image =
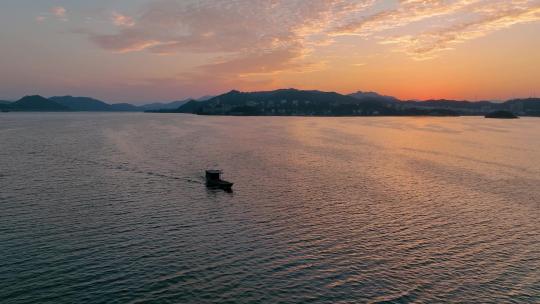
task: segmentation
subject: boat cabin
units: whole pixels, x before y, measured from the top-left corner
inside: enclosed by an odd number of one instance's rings
[[[220,170],[206,170],[206,180],[209,181],[217,181],[221,180],[221,174],[224,173]]]
[[[221,174],[224,173],[220,170],[206,170],[206,185],[211,188],[220,188],[230,192],[233,185],[233,183],[226,181],[221,179]]]

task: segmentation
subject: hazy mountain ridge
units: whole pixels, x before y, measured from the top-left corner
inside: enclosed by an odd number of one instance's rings
[[[152,103],[143,105],[138,107],[146,111],[146,110],[150,110],[171,109],[176,109],[191,100],[192,99],[186,99],[184,100],[180,100],[167,103],[159,102]]]
[[[399,102],[400,100],[392,96],[387,96],[379,94],[375,92],[368,92],[358,91],[354,93],[347,95],[360,100],[365,100],[365,101],[369,100],[376,101],[384,103],[388,103]]]
[[[87,97],[57,96],[46,98],[38,95],[26,96],[15,102],[0,100],[0,110],[17,111],[94,111],[117,112],[138,112],[142,111],[166,113],[187,113],[207,115],[297,115],[332,116],[408,115],[484,115],[491,112],[503,110],[526,116],[540,116],[540,98],[534,98],[514,99],[501,103],[486,101],[473,102],[464,100],[449,100],[445,99],[435,100],[416,101],[412,100],[402,101],[394,97],[382,95],[375,92],[364,92],[360,91],[347,95],[331,92],[312,90],[281,89],[272,91],[242,92],[235,90],[214,97],[208,96],[202,97],[197,100],[193,99],[175,101],[167,103],[159,102],[138,106],[127,103],[110,104],[94,98]]]
[[[33,95],[31,96],[26,96],[17,101],[10,103],[6,105],[3,105],[3,109],[7,109],[17,111],[69,111],[69,108],[61,104],[38,95]]]
[[[58,96],[50,97],[49,99],[57,102],[67,107],[73,111],[117,111],[132,112],[141,111],[145,110],[137,106],[127,103],[121,103],[109,104],[103,101],[96,99],[88,97],[74,97],[69,95],[67,96]]]
[[[4,110],[17,111],[74,111],[79,112],[88,111],[111,112],[142,112],[149,109],[158,109],[162,107],[174,109],[184,104],[188,100],[176,101],[169,103],[156,103],[139,106],[127,103],[107,103],[98,99],[87,97],[76,97],[68,95],[64,96],[55,96],[47,98],[37,95],[23,97],[17,101],[13,102],[0,100],[0,109]],[[32,101],[31,105],[28,100]]]
[[[128,103],[114,103],[116,104],[111,104],[112,111],[125,112],[139,112],[144,111],[140,106],[136,106]]]
[[[190,98],[185,99],[166,103],[167,102],[158,102],[147,104],[138,107],[146,111],[168,110],[172,110],[177,109],[187,103],[194,100],[195,101],[206,101],[216,96],[209,95],[205,95],[196,99]]]
[[[61,96],[56,96],[48,98],[49,99],[65,106],[69,108],[74,111],[111,111],[112,107],[111,105],[99,100],[93,98],[85,97]]]
[[[483,115],[495,111],[509,111],[524,116],[540,116],[540,98],[525,98],[521,99],[514,99],[499,103],[488,101],[480,101],[474,102],[461,100],[447,100],[443,99],[439,100],[413,101],[403,101],[394,105],[400,108],[437,109],[447,109],[459,112],[464,115]]]

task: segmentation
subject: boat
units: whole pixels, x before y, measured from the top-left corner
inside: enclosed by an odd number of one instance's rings
[[[3,113],[11,112],[7,109],[1,109],[0,112],[5,112]]]
[[[221,179],[221,175],[223,174],[223,170],[206,170],[206,183],[207,187],[212,188],[217,188],[229,191],[233,190],[232,189],[233,183],[226,181]]]

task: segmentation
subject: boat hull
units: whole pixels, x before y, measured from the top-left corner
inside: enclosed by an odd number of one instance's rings
[[[234,183],[229,182],[221,180],[210,180],[206,182],[207,187],[212,188],[217,188],[227,190],[231,190]]]

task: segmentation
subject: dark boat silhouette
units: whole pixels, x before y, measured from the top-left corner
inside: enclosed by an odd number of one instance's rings
[[[223,172],[220,170],[206,170],[206,183],[207,187],[223,189],[228,191],[232,190],[233,183],[220,179]]]

